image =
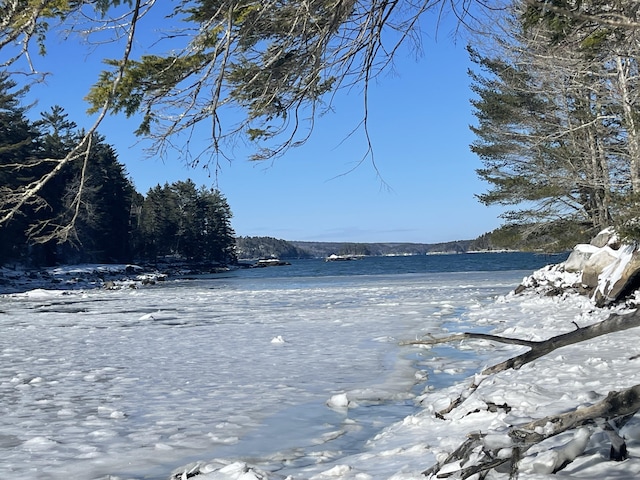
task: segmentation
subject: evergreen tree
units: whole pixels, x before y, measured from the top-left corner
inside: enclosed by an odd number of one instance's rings
[[[143,258],[154,259],[165,256],[177,254],[176,247],[176,242],[179,226],[178,199],[167,183],[163,188],[159,184],[148,191],[143,204],[140,218],[142,242],[143,247],[141,253]]]
[[[55,236],[42,243],[41,249],[55,249],[63,257],[61,261],[122,262],[131,260],[130,237],[130,210],[134,189],[127,176],[123,165],[119,163],[115,150],[105,142],[105,138],[95,133],[92,138],[92,146],[87,157],[81,157],[67,164],[60,174],[45,185],[41,193],[50,207],[50,215],[57,225],[68,223],[73,225],[73,233],[65,243]],[[41,131],[40,144],[42,158],[57,158],[71,152],[84,135],[68,117],[61,106],[53,106],[50,112],[42,112],[39,124]],[[42,228],[37,234],[45,235],[49,232]]]
[[[16,90],[17,85],[6,73],[0,72],[0,204],[5,207],[0,209],[0,216],[5,214],[10,202],[10,198],[22,182],[28,181],[30,177],[28,173],[28,163],[36,156],[38,132],[26,117],[26,108],[22,107],[20,101],[24,94],[24,90]],[[14,217],[11,221],[0,225],[0,264],[10,261],[24,260],[27,253],[27,239],[25,233],[29,220],[28,215],[33,213],[33,208],[28,208],[19,216]]]
[[[478,197],[486,204],[497,203],[519,207],[505,214],[508,220],[515,223],[530,222],[562,222],[569,220],[596,231],[610,225],[616,213],[611,200],[633,184],[635,142],[639,141],[637,129],[630,127],[632,115],[624,115],[627,108],[623,94],[638,78],[632,70],[620,68],[621,57],[610,48],[595,48],[600,43],[582,34],[558,45],[557,26],[550,27],[544,23],[527,23],[528,2],[517,2],[510,16],[499,23],[505,28],[483,47],[484,53],[471,49],[472,58],[483,72],[472,72],[473,88],[478,97],[472,101],[479,124],[471,127],[477,138],[472,147],[485,164],[477,173],[491,185],[491,189]],[[628,49],[622,65],[634,65]]]
[[[219,191],[202,187],[198,190],[193,181],[187,180],[155,187],[149,190],[143,204],[141,215],[141,254],[143,258],[155,259],[168,256],[178,256],[187,260],[200,262],[204,261],[228,264],[236,262],[235,247],[235,235],[230,222],[232,214],[226,200]]]
[[[126,262],[131,260],[131,231],[130,216],[132,200],[135,193],[133,186],[127,176],[125,168],[118,160],[117,154],[113,148],[104,142],[104,138],[96,136],[87,168],[85,194],[77,227],[79,240],[83,247],[87,260],[99,262]]]
[[[201,187],[199,194],[204,211],[204,223],[202,227],[203,243],[203,255],[205,259],[223,264],[233,264],[237,262],[235,233],[231,225],[232,213],[226,199],[218,190]]]
[[[74,179],[77,175],[78,168],[74,168],[73,162],[63,166],[57,175],[44,185],[40,190],[39,197],[46,206],[30,217],[28,232],[32,243],[31,260],[38,264],[54,265],[59,261],[65,261],[58,255],[62,253],[55,238],[47,238],[57,226],[66,223],[70,215],[67,210],[69,201],[68,197],[73,194],[70,188],[78,184]],[[54,159],[68,155],[81,139],[76,123],[70,120],[62,107],[56,105],[46,112],[41,112],[39,121],[33,122],[39,130],[38,141],[38,157],[43,160],[43,164],[38,166],[32,171],[32,182],[46,173],[50,159]],[[67,241],[77,240],[76,234],[66,237]]]
[[[190,260],[201,260],[204,246],[202,239],[202,230],[204,225],[203,208],[194,182],[190,180],[174,182],[171,187],[177,199],[178,217],[178,229],[176,239],[175,252]]]

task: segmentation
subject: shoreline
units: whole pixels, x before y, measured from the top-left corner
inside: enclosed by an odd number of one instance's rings
[[[189,264],[182,262],[160,265],[114,264],[82,264],[40,268],[27,268],[19,266],[9,267],[0,267],[0,295],[22,293],[35,289],[59,290],[106,289],[110,290],[127,288],[133,289],[153,285],[172,279],[188,275],[222,273],[235,268],[217,265]]]

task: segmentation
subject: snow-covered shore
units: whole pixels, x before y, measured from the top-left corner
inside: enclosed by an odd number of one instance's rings
[[[126,288],[137,288],[142,286],[151,285],[173,278],[227,271],[229,267],[213,265],[190,265],[186,263],[175,262],[162,265],[112,264],[81,264],[37,269],[18,266],[8,267],[0,267],[0,294],[17,293],[35,289],[60,290],[77,290],[99,288],[115,289]]]
[[[40,269],[26,269],[20,266],[10,267],[0,267],[0,294],[24,292],[35,289],[64,290],[74,290],[83,289],[119,287],[133,287],[151,282],[163,280],[166,276],[157,271],[145,269],[137,265],[121,264],[84,264],[78,265],[44,268]]]

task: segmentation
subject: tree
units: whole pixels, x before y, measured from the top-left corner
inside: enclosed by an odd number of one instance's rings
[[[131,209],[136,193],[123,165],[118,160],[118,155],[112,147],[104,142],[104,138],[99,136],[95,139],[95,145],[91,152],[91,159],[87,166],[85,194],[82,204],[77,228],[79,240],[83,247],[86,259],[95,262],[128,262],[132,259],[131,240],[132,232],[131,217]]]
[[[20,100],[25,90],[15,90],[17,84],[5,73],[0,73],[0,203],[18,187],[25,177],[24,160],[35,157],[38,132],[25,116],[26,109],[21,106]],[[0,264],[10,260],[16,260],[26,253],[24,249],[26,242],[25,232],[28,224],[25,212],[10,221],[0,224]]]
[[[42,245],[40,249],[56,250],[68,261],[73,258],[79,261],[103,262],[130,261],[130,211],[132,199],[135,191],[114,149],[106,143],[104,137],[94,133],[91,140],[92,147],[84,159],[77,159],[68,163],[59,174],[42,188],[40,195],[48,206],[47,213],[32,224],[28,232],[33,241]],[[40,130],[39,143],[39,155],[43,158],[52,158],[65,155],[73,150],[84,134],[68,117],[61,106],[53,106],[50,112],[42,112],[40,121],[36,122]],[[56,233],[61,226],[71,224],[73,228],[64,242],[60,242]]]
[[[203,186],[199,191],[199,197],[202,204],[203,212],[202,236],[203,250],[203,256],[206,260],[216,262],[223,264],[233,264],[237,262],[236,245],[235,233],[231,225],[232,212],[226,198],[217,189],[208,189]]]
[[[235,244],[235,235],[230,222],[232,215],[230,208],[226,200],[219,191],[202,187],[198,190],[193,181],[187,180],[155,187],[148,192],[142,207],[140,232],[142,248],[140,254],[143,258],[156,259],[166,256],[177,256],[193,261],[217,262],[224,264],[236,263]]]
[[[472,101],[479,122],[472,129],[478,138],[471,149],[482,158],[485,166],[477,173],[492,185],[492,189],[478,198],[486,204],[498,203],[525,207],[507,213],[507,219],[513,222],[571,220],[585,222],[597,231],[611,224],[617,214],[613,201],[627,190],[633,191],[636,162],[634,153],[640,137],[634,121],[637,102],[632,95],[637,79],[635,64],[637,42],[623,42],[624,48],[603,47],[603,43],[611,34],[607,31],[585,32],[576,29],[571,36],[565,34],[561,44],[557,37],[558,25],[528,21],[527,1],[515,6],[512,15],[500,24],[505,27],[485,50],[491,53],[483,55],[472,49],[472,58],[486,73],[472,73],[477,100]],[[625,39],[636,38],[631,33]]]
[[[281,1],[215,0],[180,0],[170,4],[148,0],[98,0],[75,2],[17,0],[0,5],[0,65],[33,80],[42,80],[47,73],[39,71],[34,50],[46,53],[49,35],[62,32],[70,42],[79,37],[89,42],[99,56],[98,46],[116,42],[122,52],[119,58],[104,59],[107,66],[87,97],[97,119],[79,143],[66,156],[48,159],[49,171],[30,183],[15,187],[0,206],[0,223],[8,222],[30,203],[37,201],[41,189],[70,162],[86,156],[98,126],[108,112],[142,116],[138,132],[153,140],[152,152],[162,154],[175,145],[180,134],[187,146],[192,135],[209,134],[210,147],[204,152],[186,152],[192,166],[204,159],[208,166],[222,155],[231,155],[235,142],[245,139],[256,145],[255,159],[273,158],[306,141],[312,131],[315,117],[331,108],[332,95],[339,89],[362,88],[363,97],[363,129],[371,147],[367,126],[367,88],[374,77],[391,66],[402,45],[413,42],[418,49],[421,35],[420,22],[428,12],[438,16],[447,7],[464,22],[484,22],[482,11],[494,11],[496,5],[464,0],[372,1],[338,0]],[[640,28],[632,8],[612,8],[606,1],[526,0],[530,10],[529,17],[548,19],[562,32],[588,23],[630,29]],[[72,226],[60,225],[54,233],[63,241],[72,233]],[[71,208],[76,208],[81,201],[83,183]],[[150,40],[143,33],[151,25],[155,31]],[[237,111],[243,112],[238,122]],[[206,121],[208,129],[200,128]]]
[[[37,264],[52,265],[59,261],[127,261],[130,257],[129,215],[134,190],[113,149],[98,134],[92,137],[93,148],[88,152],[89,161],[78,159],[66,163],[52,179],[44,185],[32,202],[25,205],[19,215],[1,227],[3,248],[0,261],[27,261]],[[2,181],[1,203],[12,196],[15,186],[32,184],[48,171],[50,158],[63,157],[72,150],[83,135],[60,106],[54,106],[49,112],[42,112],[40,121],[30,122],[24,116],[25,109],[19,103],[20,95],[11,95],[12,81],[3,81],[0,85],[0,121],[4,126],[0,135],[0,174]],[[58,226],[73,223],[74,227],[69,233],[66,244],[62,247],[55,233]],[[83,194],[80,201],[77,194],[79,183],[83,184]],[[71,222],[69,215],[75,216]]]
[[[162,188],[159,184],[148,191],[143,204],[140,217],[140,231],[142,248],[140,254],[143,258],[156,259],[160,257],[175,254],[175,241],[178,231],[178,216],[177,197],[166,183]]]

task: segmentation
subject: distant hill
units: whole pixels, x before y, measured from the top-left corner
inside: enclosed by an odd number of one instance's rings
[[[506,225],[484,234],[474,240],[471,250],[496,250],[507,249],[524,251],[551,252],[559,252],[571,250],[576,245],[582,243],[588,243],[598,232],[592,225],[575,221],[561,219],[551,222],[514,225]]]
[[[429,253],[462,253],[468,251],[473,241],[465,240],[431,244],[409,243],[364,243],[342,242],[318,242],[290,241],[268,237],[238,237],[235,242],[239,259],[253,259],[275,257],[283,259],[312,258],[324,258],[332,254],[347,255],[369,255],[373,256],[396,255],[423,255]]]
[[[469,250],[469,247],[473,241],[469,240],[456,241],[432,244],[410,243],[361,243],[339,242],[318,242],[288,241],[293,245],[299,249],[309,253],[314,257],[325,257],[332,254],[345,255],[369,255],[373,256],[396,255],[422,255],[430,253],[463,253]]]
[[[311,254],[297,247],[290,242],[284,240],[271,237],[245,237],[236,237],[236,250],[238,259],[257,259],[274,257],[284,259],[312,258]]]
[[[269,257],[275,257],[284,259],[307,258],[324,258],[332,254],[343,255],[368,255],[373,256],[396,255],[419,255],[439,253],[462,253],[470,251],[492,251],[511,250],[555,253],[570,250],[578,243],[587,243],[595,234],[588,225],[572,221],[561,220],[553,222],[503,226],[471,240],[462,240],[430,244],[393,242],[375,243],[329,242],[290,241],[266,237],[238,237],[236,241],[238,257],[242,259],[255,259]]]

